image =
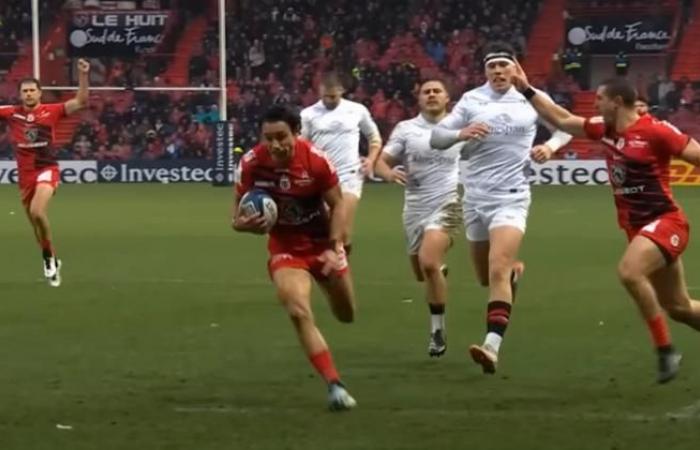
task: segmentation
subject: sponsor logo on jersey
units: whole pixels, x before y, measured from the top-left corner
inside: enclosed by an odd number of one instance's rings
[[[677,247],[679,245],[680,241],[679,235],[675,234],[671,236],[670,241],[670,242],[673,247]]]
[[[520,136],[528,134],[530,127],[519,125],[513,125],[513,118],[507,113],[501,113],[489,121],[490,128],[489,135],[500,135],[507,136],[520,135]]]
[[[25,130],[24,135],[25,135],[25,139],[30,143],[36,142],[39,136],[39,130],[35,128],[30,128]]]
[[[625,167],[621,165],[616,164],[611,167],[611,179],[614,185],[620,186],[624,184],[626,177],[626,172]]]

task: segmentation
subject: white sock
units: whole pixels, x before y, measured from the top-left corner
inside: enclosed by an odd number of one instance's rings
[[[445,315],[443,314],[431,314],[431,333],[434,333],[439,329],[444,331],[445,327]]]
[[[503,339],[504,338],[496,333],[488,332],[484,341],[484,345],[489,347],[495,351],[495,353],[498,353]]]

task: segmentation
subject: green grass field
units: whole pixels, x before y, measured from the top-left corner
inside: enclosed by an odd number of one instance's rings
[[[496,376],[485,377],[466,355],[467,346],[483,339],[486,292],[475,283],[462,236],[450,255],[449,348],[446,357],[432,361],[426,356],[428,317],[420,286],[411,280],[400,223],[401,190],[390,186],[368,186],[359,214],[352,262],[360,307],[355,325],[336,324],[317,291],[314,308],[345,380],[360,406],[353,412],[336,415],[325,411],[325,389],[303,357],[287,319],[277,304],[265,270],[264,239],[234,234],[228,226],[230,191],[202,185],[88,185],[62,187],[51,212],[58,250],[64,262],[64,286],[52,290],[41,279],[40,259],[13,186],[0,186],[0,450],[301,449],[305,450],[464,449],[696,449],[700,440],[700,334],[673,324],[674,339],[685,355],[682,375],[670,385],[655,386],[655,361],[645,327],[616,279],[615,265],[625,243],[617,228],[609,188],[536,188],[523,255],[527,268]],[[692,242],[685,256],[690,288],[700,296],[700,244]],[[677,187],[676,193],[694,223],[700,223],[700,190]]]

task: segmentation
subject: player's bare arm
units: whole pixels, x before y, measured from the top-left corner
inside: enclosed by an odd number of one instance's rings
[[[376,175],[388,182],[402,185],[406,185],[406,173],[401,167],[397,167],[399,161],[390,154],[383,152],[378,159],[374,169]]]
[[[333,246],[333,248],[325,251],[320,258],[325,264],[321,272],[325,275],[330,275],[340,264],[340,256],[344,251],[343,247],[345,223],[347,219],[345,207],[340,186],[336,185],[323,194],[324,201],[328,205],[330,212],[330,230],[329,239]]]
[[[571,140],[572,136],[569,134],[555,128],[549,124],[545,123],[552,133],[552,135],[549,140],[542,144],[534,146],[531,151],[531,159],[537,163],[541,164],[551,159],[554,154]]]
[[[378,133],[368,136],[368,154],[367,158],[363,162],[362,170],[364,174],[369,174],[373,173],[377,160],[378,161],[382,146],[382,140],[380,135]]]
[[[328,206],[330,211],[330,232],[329,239],[338,245],[342,248],[343,231],[347,217],[341,189],[339,184],[324,192],[323,197],[325,202]]]
[[[687,162],[696,166],[700,166],[700,145],[695,139],[691,138],[685,148],[680,155],[680,158]]]
[[[511,81],[518,91],[522,93],[529,101],[542,118],[557,128],[574,136],[581,137],[586,137],[584,129],[585,118],[573,114],[569,111],[551,101],[543,95],[539,95],[531,86],[525,73],[519,62],[515,61],[516,68],[512,77]]]
[[[80,59],[77,64],[79,76],[79,88],[75,97],[65,103],[65,111],[68,116],[84,108],[88,105],[89,97],[89,78],[90,66],[89,62],[84,59]]]
[[[240,203],[240,198],[235,194],[234,201],[234,205],[232,213],[232,227],[235,231],[242,232],[247,232],[255,234],[266,234],[265,223],[265,217],[261,214],[246,216],[240,213],[239,205]]]

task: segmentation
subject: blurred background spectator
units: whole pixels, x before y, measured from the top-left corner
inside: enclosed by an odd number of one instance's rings
[[[512,44],[523,57],[528,35],[541,5],[538,0],[413,0],[369,0],[362,2],[350,0],[229,0],[227,4],[226,66],[228,115],[235,128],[237,146],[249,148],[258,140],[257,125],[265,109],[273,103],[291,103],[301,108],[317,101],[317,87],[321,73],[332,69],[344,74],[348,97],[369,107],[385,139],[397,122],[416,115],[415,89],[418,79],[437,76],[447,81],[454,101],[466,90],[484,83],[481,48],[489,41],[503,40]],[[61,149],[61,156],[70,159],[94,158],[107,160],[197,158],[211,157],[212,133],[208,125],[219,120],[218,92],[126,91],[112,92],[93,91],[89,107]],[[157,9],[177,8],[165,40],[155,53],[132,58],[91,58],[93,86],[155,87],[186,86],[215,87],[219,84],[218,23],[216,1],[148,0],[134,1],[42,0],[42,34],[51,36],[66,25],[70,9],[122,8]],[[673,120],[678,127],[697,136],[700,120],[700,90],[687,79],[674,83],[664,73],[651,75],[637,74],[634,80],[639,91],[647,94],[653,114]],[[2,0],[0,8],[0,103],[14,103],[17,85],[7,78],[23,55],[28,54],[31,19],[27,0]],[[556,57],[561,70],[554,70],[549,79],[532,80],[562,106],[573,108],[576,93],[587,86],[586,57],[580,49],[564,48]],[[75,84],[73,69],[66,55],[65,39],[45,43],[46,69],[41,70],[45,84]],[[5,125],[0,124],[0,158],[11,158]],[[46,101],[61,100],[71,93],[46,92]],[[175,77],[182,70],[182,80]]]

